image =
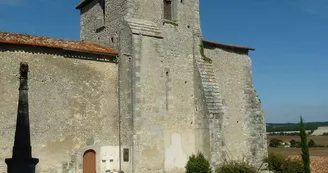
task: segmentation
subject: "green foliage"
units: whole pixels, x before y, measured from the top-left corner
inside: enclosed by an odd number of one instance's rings
[[[315,147],[317,146],[314,140],[311,139],[308,143],[308,147],[310,148]]]
[[[327,146],[324,145],[319,145],[315,144],[315,147],[323,148]]]
[[[267,135],[273,136],[277,135],[282,136],[299,136],[299,132],[294,132],[292,133],[288,132],[290,133],[282,132],[271,132]]]
[[[281,140],[274,138],[270,140],[270,142],[269,146],[272,147],[279,147],[281,144],[282,140]]]
[[[297,141],[293,139],[290,141],[290,147],[296,147]]]
[[[274,171],[278,173],[278,172],[282,172],[284,166],[283,166],[285,162],[285,158],[283,156],[273,153],[269,153],[269,154],[268,158],[264,159],[264,162],[268,163],[268,166],[269,170]]]
[[[304,169],[305,173],[311,173],[310,166],[310,159],[308,146],[307,141],[307,134],[306,134],[304,125],[302,117],[300,117],[300,134],[301,140],[302,154],[302,158],[304,166]]]
[[[201,41],[200,46],[200,52],[204,60],[205,61],[209,63],[212,63],[212,60],[205,55],[204,50],[204,46],[203,41]]]
[[[198,153],[196,157],[194,154],[191,156],[190,156],[185,168],[186,168],[186,173],[212,173],[211,166],[210,168],[210,163],[205,158],[203,154],[202,153]]]
[[[281,155],[273,153],[269,153],[269,155],[264,161],[269,164],[268,165],[269,170],[274,172],[275,173],[304,173],[304,168],[302,162],[303,161],[297,160],[287,159],[287,158]]]
[[[301,148],[301,142],[300,141],[296,141],[296,146],[297,148]]]
[[[257,173],[257,169],[244,162],[230,162],[221,166],[217,169],[216,173]]]
[[[283,173],[304,173],[304,170],[303,165],[301,160],[295,160],[297,159],[291,160],[293,159],[287,159],[284,164],[284,169]]]
[[[299,123],[268,123],[266,128],[267,130],[267,132],[274,132],[291,131],[299,131]],[[313,131],[318,129],[318,127],[324,126],[328,126],[328,122],[307,122],[309,123],[305,123],[306,128],[305,129],[305,130],[309,130]]]

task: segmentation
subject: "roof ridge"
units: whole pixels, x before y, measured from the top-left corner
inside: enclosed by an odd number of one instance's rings
[[[203,39],[203,42],[206,43],[219,46],[232,48],[239,49],[250,50],[254,51],[256,49],[254,48],[244,46],[240,46],[236,45],[228,44],[217,42]]]
[[[0,43],[5,44],[13,44],[28,45],[44,47],[53,48],[71,49],[72,50],[86,51],[92,53],[118,54],[117,52],[98,43],[93,42],[89,42],[77,40],[71,40],[59,38],[54,38],[47,36],[39,36],[35,35],[18,33],[10,32],[6,32],[0,31]]]
[[[0,31],[0,34],[4,33],[5,34],[13,34],[27,36],[36,37],[48,39],[54,39],[62,41],[65,41],[80,42],[93,44],[100,45],[99,43],[86,41],[79,40],[67,39],[62,38],[58,38],[47,36],[43,36],[31,34],[23,33],[14,32]]]

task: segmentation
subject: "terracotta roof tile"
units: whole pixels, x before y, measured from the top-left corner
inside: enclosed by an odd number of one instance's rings
[[[215,45],[222,47],[231,48],[240,49],[249,50],[253,50],[254,52],[255,48],[246,47],[242,46],[233,45],[229,44],[225,44],[217,42],[210,41],[206,40],[203,40],[203,42],[208,44]]]
[[[76,6],[76,9],[80,9],[84,7],[86,5],[92,1],[93,0],[82,0],[82,2]]]
[[[79,41],[68,40],[51,38],[46,37],[36,36],[23,34],[4,32],[0,32],[0,43],[5,44],[10,44],[25,45],[36,46],[52,48],[67,49],[69,49],[79,51],[83,51],[93,53],[115,54],[117,54],[114,50],[104,47],[96,43],[91,43],[87,42]]]

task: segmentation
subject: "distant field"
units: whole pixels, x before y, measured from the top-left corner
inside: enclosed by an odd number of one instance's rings
[[[300,155],[301,153],[301,148],[275,148],[269,147],[268,150],[270,152],[278,153],[283,155],[286,156],[293,156]],[[328,148],[310,148],[309,151],[311,156],[328,156]]]
[[[267,137],[268,139],[268,143],[272,138],[276,138],[281,140],[285,142],[289,141],[293,139],[297,141],[300,141],[300,137],[298,136],[288,136],[272,135],[273,136],[269,135],[268,135]],[[327,146],[328,144],[328,136],[308,136],[308,140],[312,139],[314,140],[316,144],[320,145],[324,145]]]
[[[328,173],[328,147],[324,147],[326,148],[310,148],[309,150],[310,154],[311,166],[312,173]],[[269,147],[267,151],[277,153],[282,155],[287,156],[290,158],[296,158],[301,159],[300,155],[302,154],[301,148],[275,148]],[[316,144],[328,146],[328,136],[308,136],[308,140],[313,139],[316,143]],[[267,136],[268,140],[269,143],[270,139],[275,138],[279,139],[285,142],[293,139],[299,141],[300,141],[300,137],[298,136],[285,136],[276,135],[272,136]]]
[[[312,173],[328,173],[328,148],[310,148],[310,156],[311,166]],[[271,152],[277,153],[288,157],[289,158],[294,158],[301,159],[301,149],[299,148],[275,148],[269,147],[268,149],[270,153]]]
[[[266,130],[267,128],[267,132],[272,132],[289,131],[299,131],[299,124],[297,123],[267,123]],[[321,127],[328,126],[328,122],[305,122],[304,125],[306,130],[315,130],[319,127]]]

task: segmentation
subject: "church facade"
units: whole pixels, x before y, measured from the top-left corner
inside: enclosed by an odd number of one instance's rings
[[[202,152],[214,168],[227,161],[244,160],[257,167],[261,167],[263,158],[267,156],[266,129],[265,118],[260,101],[253,86],[251,61],[248,54],[253,48],[218,43],[203,39],[200,25],[199,0],[85,0],[76,7],[80,12],[81,22],[80,41],[73,41],[6,32],[0,32],[0,90],[1,140],[0,159],[9,158],[12,150],[18,95],[18,68],[21,61],[27,62],[30,67],[29,91],[31,138],[34,156],[40,159],[36,172],[108,172],[143,173],[184,172],[186,163],[190,155]],[[6,171],[6,165],[0,163],[0,171]]]

